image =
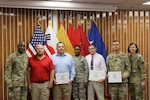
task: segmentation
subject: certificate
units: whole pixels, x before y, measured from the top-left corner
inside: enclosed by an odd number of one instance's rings
[[[108,72],[108,83],[122,83],[121,71],[114,71],[112,72]]]
[[[56,73],[56,80],[57,84],[65,84],[69,82],[69,73]]]
[[[104,71],[90,70],[89,75],[89,80],[93,81],[97,81],[101,79],[105,79],[106,73]]]

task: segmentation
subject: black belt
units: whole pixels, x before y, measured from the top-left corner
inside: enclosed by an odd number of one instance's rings
[[[50,80],[45,80],[45,81],[33,82],[36,83],[44,83]]]

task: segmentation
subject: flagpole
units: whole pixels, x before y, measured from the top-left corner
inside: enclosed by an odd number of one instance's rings
[[[52,14],[50,12],[48,15],[48,26],[49,24],[52,28]]]
[[[94,18],[92,18],[94,23],[97,25],[96,22],[95,15],[93,13],[92,17]]]
[[[69,18],[68,16],[69,22],[71,25],[72,23],[72,13],[70,13]]]
[[[77,14],[77,18],[78,22],[77,21],[78,25],[81,25],[80,19],[81,15],[79,14]]]
[[[37,23],[40,27],[41,25],[41,23],[40,23],[42,19],[40,14],[39,13],[37,17],[38,19]]]

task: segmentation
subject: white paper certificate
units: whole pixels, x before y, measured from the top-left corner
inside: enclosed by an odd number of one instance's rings
[[[69,73],[56,73],[56,80],[57,84],[64,84],[69,82]]]
[[[122,83],[121,71],[114,71],[112,72],[108,72],[108,83]]]
[[[89,75],[89,80],[93,81],[97,81],[101,79],[105,79],[106,73],[102,71],[92,70],[90,70]]]

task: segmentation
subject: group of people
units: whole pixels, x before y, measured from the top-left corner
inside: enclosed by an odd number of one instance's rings
[[[91,43],[88,48],[89,54],[85,57],[81,56],[80,53],[81,48],[80,45],[75,45],[74,50],[75,56],[73,57],[69,54],[65,52],[65,44],[61,42],[57,42],[57,52],[50,58],[44,54],[44,49],[43,45],[39,44],[36,45],[36,55],[28,59],[27,55],[25,53],[25,42],[22,41],[18,43],[18,50],[14,53],[10,54],[7,60],[5,71],[5,79],[7,84],[10,100],[27,100],[27,91],[31,92],[31,96],[32,100],[48,100],[50,93],[50,88],[52,88],[53,100],[71,100],[71,95],[74,100],[94,100],[96,95],[98,100],[104,100],[104,81],[109,78],[108,72],[119,71],[121,72],[122,83],[109,83],[109,94],[111,94],[111,100],[117,100],[117,97],[119,97],[119,100],[125,100],[125,96],[129,88],[129,91],[131,96],[131,100],[144,100],[143,96],[143,92],[145,84],[145,65],[143,57],[139,54],[139,50],[137,44],[131,43],[128,48],[129,56],[124,53],[120,51],[120,46],[119,41],[115,40],[112,44],[113,52],[107,56],[106,62],[102,55],[96,52],[96,47]],[[92,71],[99,71],[104,76],[97,80],[93,80],[89,79],[90,75],[91,75]],[[68,81],[60,83],[57,78],[58,73],[63,80],[67,77],[61,74],[68,75]],[[86,94],[87,91],[87,96]]]

